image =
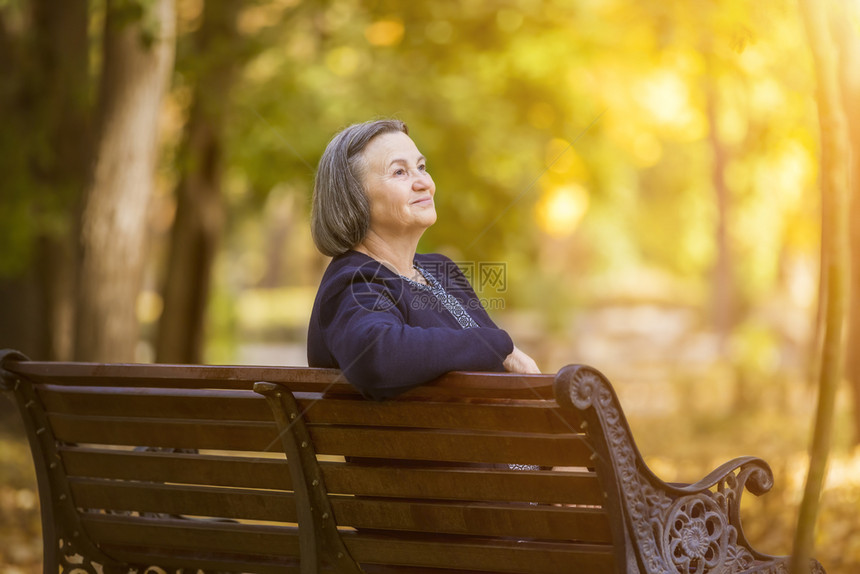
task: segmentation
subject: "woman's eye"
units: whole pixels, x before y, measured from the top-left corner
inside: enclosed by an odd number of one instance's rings
[[[426,165],[424,164],[422,164],[418,166],[419,171],[426,172]]]
[[[395,175],[400,176],[405,174],[407,172],[403,169],[397,169],[394,173]]]

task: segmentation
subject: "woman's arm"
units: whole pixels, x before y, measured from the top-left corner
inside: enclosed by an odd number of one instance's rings
[[[422,263],[428,271],[440,278],[444,278],[442,282],[445,288],[456,296],[467,311],[479,324],[490,327],[497,327],[484,307],[483,301],[478,297],[468,279],[459,266],[452,259],[440,254],[427,255]],[[506,371],[521,374],[540,374],[540,369],[532,358],[514,345],[513,351],[504,359],[503,366]]]
[[[366,396],[378,400],[391,397],[436,378],[447,372],[458,370],[493,371],[503,370],[505,359],[515,351],[508,333],[499,329],[489,328],[456,329],[448,327],[417,327],[406,324],[403,314],[385,285],[378,283],[354,282],[326,302],[327,313],[321,314],[320,323],[327,346],[348,380]]]

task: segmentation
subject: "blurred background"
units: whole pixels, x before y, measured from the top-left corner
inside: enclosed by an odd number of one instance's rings
[[[746,532],[762,552],[788,554],[807,466],[822,330],[822,177],[815,65],[797,1],[525,0],[418,2],[339,0],[63,0],[0,0],[0,348],[15,348],[39,360],[303,365],[310,307],[327,259],[315,251],[309,232],[309,208],[315,166],[330,136],[348,124],[387,116],[405,120],[436,182],[438,222],[424,234],[419,251],[444,253],[462,265],[496,320],[547,373],[573,362],[596,365],[615,383],[646,461],[666,481],[693,481],[734,455],[756,454],[772,464],[777,479],[773,493],[747,503]],[[839,388],[834,443],[814,552],[831,574],[860,570],[860,454],[858,443],[860,368],[849,350],[847,380]],[[0,568],[11,573],[41,571],[38,504],[31,459],[11,397],[0,396]],[[860,1],[835,1],[826,48],[838,57],[837,81],[856,174],[860,145]],[[860,232],[850,248],[855,267],[854,302],[846,330],[850,349],[860,343]]]

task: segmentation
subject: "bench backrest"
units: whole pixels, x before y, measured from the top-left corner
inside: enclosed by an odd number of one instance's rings
[[[261,370],[209,368],[21,363],[17,394],[27,416],[42,500],[54,502],[43,506],[43,528],[56,528],[55,536],[65,546],[56,559],[63,560],[69,547],[89,559],[107,565],[118,563],[264,571],[298,562],[299,549],[294,497],[287,463],[278,447],[277,432],[270,409],[252,387]],[[283,370],[303,381],[321,374]]]
[[[391,566],[393,572],[412,567],[498,572],[612,572],[614,567],[609,520],[602,505],[604,498],[596,474],[590,470],[592,449],[577,428],[577,419],[553,401],[491,398],[412,397],[381,403],[330,394],[294,399],[286,385],[259,383],[257,389],[271,398],[279,423],[284,450],[292,461],[301,461],[303,475],[296,474],[297,464],[292,466],[294,486],[303,481],[311,504],[305,523],[314,524],[320,563],[339,563],[344,570],[353,563]]]
[[[56,530],[44,538],[61,542],[63,549],[47,549],[46,561],[63,561],[70,549],[102,565],[136,564],[258,572],[298,570],[300,550],[305,546],[303,573],[320,566],[338,571],[393,572],[465,571],[480,572],[613,572],[616,566],[602,489],[591,467],[592,451],[575,412],[552,401],[552,376],[530,376],[453,374],[392,402],[374,403],[364,400],[331,369],[37,363],[6,363],[27,421],[43,502],[43,527]]]

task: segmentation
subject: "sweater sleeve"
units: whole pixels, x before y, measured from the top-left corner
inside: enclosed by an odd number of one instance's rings
[[[383,284],[372,282],[352,282],[326,302],[328,312],[321,315],[320,324],[328,349],[350,383],[361,391],[366,397],[378,400],[389,398],[434,379],[449,371],[461,370],[503,371],[502,362],[513,349],[512,339],[505,331],[495,328],[456,329],[448,327],[419,327],[406,324],[403,314],[395,302],[396,296]]]

